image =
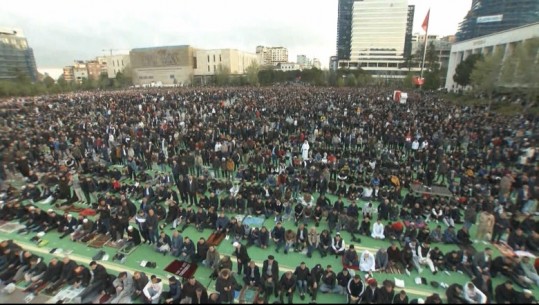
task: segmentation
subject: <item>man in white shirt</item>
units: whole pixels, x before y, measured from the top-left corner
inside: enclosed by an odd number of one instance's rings
[[[415,151],[419,149],[419,142],[416,138],[412,143],[412,150],[414,150]]]
[[[370,272],[375,271],[375,259],[374,255],[367,250],[365,250],[362,254],[360,260],[360,271],[366,272]]]
[[[306,139],[302,145],[301,149],[302,153],[302,159],[304,160],[308,160],[308,156],[310,147],[308,142]]]
[[[470,304],[486,304],[487,302],[487,298],[485,294],[475,286],[472,282],[468,282],[464,287],[464,297],[466,301]]]
[[[161,295],[163,290],[163,284],[161,280],[159,279],[154,275],[152,275],[150,280],[145,287],[144,286],[143,293],[145,298],[145,302],[149,304],[158,304]]]
[[[384,225],[382,224],[380,219],[378,219],[373,225],[371,236],[372,238],[377,239],[385,239],[384,230]]]

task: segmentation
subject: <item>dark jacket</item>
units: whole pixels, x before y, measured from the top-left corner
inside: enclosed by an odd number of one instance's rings
[[[245,245],[241,244],[240,243],[240,247],[235,249],[234,253],[237,258],[243,263],[249,262],[251,260],[247,252],[247,249]]]
[[[263,261],[262,276],[265,280],[267,278],[267,274],[268,268],[271,268],[272,277],[274,280],[275,282],[278,278],[279,280],[279,266],[277,261],[273,260],[273,262],[271,266],[268,266],[269,262],[268,260]]]

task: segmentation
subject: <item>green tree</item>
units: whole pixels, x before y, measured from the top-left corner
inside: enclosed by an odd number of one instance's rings
[[[221,86],[225,86],[230,84],[230,68],[225,66],[221,64],[219,64],[218,68],[215,74],[215,79],[216,85]]]
[[[425,81],[422,87],[422,89],[427,90],[435,90],[439,88],[440,88],[441,84],[440,69],[436,66],[432,67],[434,68],[427,70],[424,75]]]
[[[356,77],[353,73],[348,73],[350,74],[346,75],[345,82],[346,80],[346,85],[350,87],[356,87],[358,83]]]
[[[459,63],[456,68],[455,73],[453,76],[453,80],[459,85],[465,87],[470,85],[470,77],[476,63],[479,60],[483,57],[482,54],[473,54],[468,56],[465,60]]]
[[[55,83],[54,79],[47,74],[46,74],[42,82],[44,82],[43,83],[47,89],[51,89],[55,84]]]
[[[504,55],[500,48],[493,53],[486,56],[476,62],[470,77],[473,88],[477,91],[486,94],[489,102],[489,110],[492,100],[493,94],[499,84],[503,63],[503,57]]]
[[[532,38],[518,45],[513,55],[514,60],[510,64],[515,64],[515,68],[516,72],[514,78],[514,82],[520,87],[521,87],[526,96],[526,104],[525,109],[528,109],[534,106],[537,102],[539,94],[539,38]]]
[[[255,86],[258,86],[259,84],[258,74],[260,69],[259,70],[259,66],[256,62],[252,62],[246,69],[246,79],[244,80],[247,84]]]

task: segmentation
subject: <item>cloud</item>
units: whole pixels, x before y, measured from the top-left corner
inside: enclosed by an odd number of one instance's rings
[[[295,62],[297,54],[304,54],[311,58],[318,57],[326,67],[330,56],[334,55],[336,47],[337,6],[338,0],[327,0],[315,2],[307,0],[275,0],[271,1],[249,0],[187,0],[177,1],[153,0],[148,2],[134,1],[127,2],[104,0],[87,1],[55,0],[44,1],[18,0],[0,10],[2,25],[22,28],[28,38],[29,44],[34,50],[38,67],[59,68],[70,64],[77,59],[90,59],[107,53],[103,49],[115,49],[128,50],[133,48],[166,45],[180,45],[187,44],[202,48],[234,48],[255,53],[256,45],[283,46],[289,48],[289,59]],[[440,1],[410,0],[409,4],[417,4],[413,29],[419,30],[428,6],[432,1],[431,22],[431,33],[442,31],[446,23],[452,24],[452,32],[469,9],[471,0]],[[454,14],[451,6],[458,7],[459,11]]]

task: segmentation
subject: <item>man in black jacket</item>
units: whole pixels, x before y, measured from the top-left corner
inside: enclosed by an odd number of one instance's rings
[[[91,261],[89,265],[92,270],[93,274],[93,279],[92,277],[91,284],[77,297],[80,298],[77,303],[82,303],[84,304],[95,297],[97,292],[98,293],[102,292],[105,288],[109,276],[104,266],[103,266],[95,261]]]
[[[513,289],[513,283],[509,280],[505,281],[507,282],[501,284],[496,287],[495,292],[495,300],[497,304],[513,304],[517,303],[516,293]]]
[[[36,282],[35,282],[27,288],[26,287],[25,292],[38,293],[47,285],[55,282],[60,278],[63,265],[63,262],[58,260],[57,258],[52,258],[49,263],[47,269],[41,278]]]
[[[132,296],[132,300],[136,300],[139,296],[143,295],[143,290],[144,288],[147,284],[149,280],[145,273],[143,272],[136,271],[133,275],[133,286],[134,292]]]
[[[239,242],[234,242],[233,247],[234,245],[235,251],[234,249],[234,254],[237,258],[238,272],[238,274],[242,274],[242,270],[247,267],[248,264],[251,259],[250,259],[246,246],[242,244]]]
[[[244,282],[246,286],[256,287],[257,288],[262,288],[260,269],[255,263],[254,261],[250,261],[246,269],[245,267],[244,278]]]
[[[365,288],[363,283],[359,274],[355,274],[353,278],[350,279],[348,283],[346,288],[347,292],[348,302],[350,304],[354,304],[358,303],[363,293]]]
[[[292,304],[293,302],[293,297],[296,285],[296,279],[292,272],[291,271],[287,271],[281,278],[279,282],[280,290],[279,288],[280,292],[279,296],[281,304],[284,304],[284,296],[286,295],[288,299],[286,304]]]
[[[265,299],[269,298],[269,295],[273,292],[275,297],[279,296],[278,295],[278,289],[279,269],[279,264],[275,260],[273,255],[269,255],[267,260],[263,261],[262,274],[262,278],[264,289]]]
[[[305,294],[307,290],[308,285],[308,281],[310,274],[309,268],[307,267],[306,266],[305,262],[300,262],[302,263],[298,266],[297,266],[294,272],[295,277],[296,275],[297,284],[297,288],[300,295],[301,300],[305,300]]]

